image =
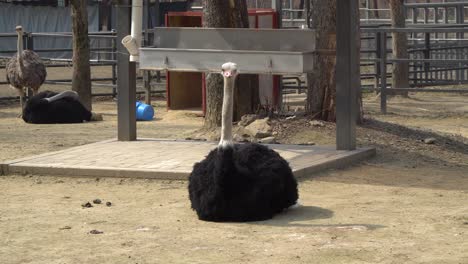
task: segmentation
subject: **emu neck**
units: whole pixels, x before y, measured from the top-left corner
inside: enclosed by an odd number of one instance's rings
[[[235,76],[229,78],[224,76],[224,92],[222,108],[222,121],[221,138],[219,144],[220,147],[228,146],[233,144],[232,130],[233,110],[233,100],[235,81]]]
[[[17,47],[17,66],[20,74],[22,72],[23,64],[22,54],[23,52],[23,37],[21,32],[18,32]]]

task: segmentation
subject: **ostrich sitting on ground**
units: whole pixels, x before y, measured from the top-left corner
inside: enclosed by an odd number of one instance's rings
[[[195,164],[192,172],[189,177],[189,194],[191,205],[201,220],[221,222],[226,221],[234,222],[257,221],[269,219],[296,203],[298,198],[297,184],[291,169],[286,161],[276,152],[263,145],[250,143],[244,144],[233,144],[232,137],[233,94],[235,81],[237,73],[237,65],[233,63],[226,63],[221,66],[224,79],[224,96],[222,108],[222,124],[221,139],[217,148],[211,151],[203,161]]]
[[[93,114],[82,105],[76,92],[72,91],[66,91],[58,94],[50,91],[45,91],[33,96],[27,101],[22,114],[23,120],[28,123],[43,124],[68,123],[80,123],[92,120]]]
[[[47,74],[45,65],[43,63],[38,54],[30,50],[23,50],[23,30],[21,26],[17,26],[16,29],[18,35],[17,46],[17,53],[6,63],[6,79],[12,88],[17,89],[20,97],[21,108],[23,108],[23,102],[25,94],[25,89],[31,88],[34,95],[37,94],[40,87],[44,82]]]

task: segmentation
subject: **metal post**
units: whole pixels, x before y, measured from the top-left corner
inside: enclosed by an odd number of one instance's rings
[[[116,98],[117,94],[117,85],[116,87],[117,79],[117,68],[115,63],[112,63],[112,85],[113,83],[112,92],[112,97],[115,98]],[[111,57],[114,62],[117,58],[116,53],[117,55],[117,43],[116,45],[117,40],[116,38],[112,38],[111,43],[112,51],[112,55]],[[116,30],[112,29],[112,32],[115,33],[115,31]]]
[[[277,14],[278,28],[282,28],[282,9],[282,1],[280,0],[272,0],[272,9],[276,10]],[[278,95],[277,106],[278,111],[282,109],[283,93],[282,76],[278,76],[279,80],[278,79],[279,84],[279,88],[278,86],[279,91]]]
[[[412,19],[413,25],[416,25],[418,22],[418,13],[419,13],[417,8],[412,8]],[[413,45],[418,41],[414,40],[417,38],[417,32],[413,32],[412,34],[411,32],[411,38],[413,39],[412,44]]]
[[[282,28],[282,1],[280,0],[272,0],[272,9],[276,10],[278,18],[278,27],[281,28]]]
[[[354,150],[356,147],[356,124],[358,113],[358,90],[360,86],[360,82],[359,69],[356,69],[356,65],[359,65],[360,56],[356,41],[357,36],[359,36],[359,20],[354,17],[358,10],[358,0],[337,0],[337,17],[336,41],[337,45],[336,56],[336,143],[337,150]]]
[[[145,70],[144,72],[143,70],[143,78],[145,93],[145,103],[149,105],[151,104],[151,73],[149,70]]]
[[[311,27],[310,20],[310,1],[308,0],[304,0],[306,1],[305,4],[305,12],[306,16],[305,16],[307,28],[310,28]]]
[[[157,27],[164,26],[159,24],[160,18],[160,2],[159,0],[155,0],[153,4],[155,6],[155,10],[154,15],[156,17],[157,23],[156,25]],[[156,82],[159,83],[161,82],[161,71],[156,71]],[[153,34],[152,35],[153,37]]]
[[[164,26],[160,24],[160,14],[161,16],[160,9],[160,0],[155,0],[153,3],[154,7],[155,5],[155,10],[154,15],[156,18],[156,24],[155,26],[159,27]]]
[[[424,55],[424,59],[430,59],[430,33],[425,33],[425,42]],[[428,84],[429,80],[429,72],[430,64],[427,62],[425,62],[424,65],[424,70],[425,80]],[[395,87],[398,88],[403,88],[401,87]]]
[[[376,91],[377,94],[378,92],[379,83],[380,69],[380,62],[378,61],[377,60],[374,64],[374,73],[375,71],[374,80],[374,87]],[[381,33],[379,32],[375,34],[375,37],[376,59],[380,59],[381,53],[381,43],[380,45],[381,37]]]
[[[460,24],[464,24],[464,6],[465,5],[461,4],[457,6],[457,23]],[[462,69],[464,65],[462,63],[459,63],[457,68],[461,69],[457,71],[458,75],[458,80],[460,81],[464,79],[465,73],[463,69]],[[458,45],[459,46],[463,45],[461,39],[464,39],[464,33],[462,32],[457,33]],[[457,59],[461,59],[463,58],[462,51],[461,52],[459,48],[457,50]]]
[[[366,9],[365,11],[365,15],[367,22],[369,19],[369,10],[370,12],[369,8],[370,10],[369,0],[366,0],[365,5],[366,5],[365,8]]]
[[[143,11],[143,17],[147,19],[146,20],[143,24],[144,33],[143,34],[143,45],[145,46],[149,46],[150,44],[150,38],[148,30],[150,26],[150,14],[148,10],[149,10],[150,2],[149,0],[144,0],[143,3],[144,6]],[[145,103],[149,105],[151,104],[151,71],[147,70],[143,70],[143,84],[145,91]]]
[[[28,32],[26,35],[26,49],[30,50],[34,50],[34,40],[32,34],[33,33]],[[33,95],[33,93],[32,89],[28,87],[26,91],[26,94],[27,98],[31,98]]]
[[[381,40],[380,41],[381,46],[380,49],[380,62],[381,84],[380,88],[381,108],[381,113],[386,115],[387,111],[387,101],[386,97],[387,75],[387,58],[386,60],[387,54],[387,34],[383,31],[380,36]]]
[[[129,54],[125,47],[121,44],[121,40],[130,33],[131,0],[122,0],[117,7],[117,49],[118,77],[117,81],[118,91],[118,102],[117,106],[118,110],[118,141],[132,141],[136,140],[136,98],[136,62],[129,62]]]

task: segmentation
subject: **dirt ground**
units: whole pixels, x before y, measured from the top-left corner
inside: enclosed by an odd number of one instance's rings
[[[468,96],[439,94],[418,94],[406,99],[394,98],[389,101],[389,115],[378,114],[378,99],[368,96],[365,100],[366,122],[358,128],[358,141],[360,146],[373,146],[377,148],[377,157],[344,170],[332,170],[313,175],[300,182],[300,198],[303,206],[280,215],[269,221],[237,224],[203,222],[198,220],[189,203],[186,182],[129,179],[79,178],[10,175],[0,177],[0,263],[458,263],[468,263]],[[20,109],[14,104],[0,105],[0,160],[8,160],[116,137],[116,104],[111,100],[94,102],[94,111],[104,114],[104,121],[73,125],[28,125],[16,117]],[[163,100],[155,102],[156,121],[138,123],[138,136],[143,137],[166,138],[186,138],[202,125],[202,119],[192,112],[174,111],[166,112]],[[293,120],[274,120],[274,124],[280,143],[300,143],[333,144],[335,127],[327,122],[322,126],[311,126],[307,116]],[[100,198],[103,203],[90,208],[82,208],[82,204]],[[425,144],[422,140],[431,137],[435,138],[435,144]],[[103,234],[91,234],[92,229]],[[109,207],[104,204],[109,201],[113,204]]]

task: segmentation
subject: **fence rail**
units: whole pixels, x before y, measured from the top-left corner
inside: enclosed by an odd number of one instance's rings
[[[381,113],[387,113],[387,103],[386,94],[393,92],[436,92],[459,93],[468,93],[468,89],[441,89],[398,87],[388,87],[387,83],[388,73],[388,65],[401,62],[409,62],[411,86],[418,86],[446,84],[453,84],[468,83],[468,46],[442,46],[436,47],[435,53],[431,46],[431,36],[438,32],[447,32],[451,33],[464,32],[468,32],[468,28],[435,28],[431,29],[418,27],[420,28],[375,28],[363,29],[363,32],[375,34],[377,48],[375,57],[362,59],[365,61],[374,61],[375,86],[370,90],[380,91],[381,104]],[[393,32],[400,32],[410,34],[424,32],[425,36],[424,48],[413,49],[409,54],[410,58],[388,58],[389,49],[387,48],[388,40],[387,36]],[[436,43],[442,45],[441,43]]]
[[[98,54],[97,59],[90,59],[90,66],[112,66],[111,77],[99,78],[95,77],[91,79],[92,90],[98,87],[103,87],[112,88],[112,93],[93,92],[91,96],[111,96],[116,97],[117,93],[117,76],[116,72],[117,63],[116,56],[117,52],[116,45],[116,31],[110,31],[108,32],[89,32],[89,39],[107,39],[111,40],[111,45],[97,48],[90,47],[90,52]],[[43,37],[52,38],[72,38],[72,32],[56,32],[52,33],[32,32],[25,32],[23,41],[25,49],[29,49],[41,54],[49,52],[72,52],[73,48],[34,48],[34,38]],[[53,62],[46,67],[50,68],[55,68],[62,67],[69,68],[72,64],[72,58],[56,58],[41,56],[41,60]],[[138,88],[144,88],[145,92],[137,92],[137,94],[149,93],[154,94],[162,93],[166,91],[155,91],[151,89],[151,77],[149,77],[150,81],[143,82],[144,86],[138,86]],[[71,79],[47,79],[44,84],[57,85],[71,85]],[[9,59],[17,50],[0,50],[0,59]],[[0,41],[6,38],[17,38],[17,33],[0,33]],[[0,97],[0,100],[6,100],[17,99],[20,97],[11,96],[7,97]],[[166,78],[158,73],[156,78],[156,82],[160,82],[161,78]],[[102,53],[106,54],[109,59],[102,58]],[[0,85],[6,85],[7,81],[0,81]],[[0,65],[0,69],[4,69],[6,65]],[[143,77],[138,77],[137,80],[143,80]],[[111,82],[109,83],[97,83],[99,82]]]

